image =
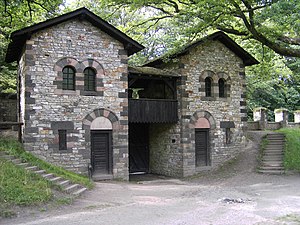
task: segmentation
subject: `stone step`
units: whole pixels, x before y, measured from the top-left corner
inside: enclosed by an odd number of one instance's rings
[[[263,159],[262,164],[265,165],[278,165],[283,166],[283,162],[281,160],[275,161],[276,160],[272,161],[264,161]]]
[[[78,196],[84,193],[87,189],[88,188],[83,187],[79,189],[72,193],[72,195]]]
[[[285,169],[281,166],[262,166],[261,165],[260,170],[277,170],[275,171],[279,170],[283,170]]]
[[[19,164],[22,163],[22,160],[17,158],[10,161],[15,164]]]
[[[269,141],[283,141],[284,143],[285,139],[284,137],[267,137],[266,139]]]
[[[29,163],[24,162],[24,163],[15,164],[18,166],[26,167],[29,166]]]
[[[63,181],[59,181],[58,184],[58,185],[62,186],[66,186],[70,184],[70,181],[68,180],[61,180]]]
[[[267,143],[266,147],[270,146],[274,147],[278,146],[279,147],[283,147],[286,145],[283,143],[275,143],[273,142],[268,144]]]
[[[38,170],[38,167],[36,166],[28,166],[30,167],[25,167],[26,170],[30,170],[34,171]]]
[[[272,156],[268,155],[264,155],[266,156],[263,156],[262,160],[265,161],[282,161],[283,160],[283,156],[279,155],[270,155]]]
[[[54,175],[50,173],[45,173],[47,174],[42,174],[41,176],[46,179],[50,179],[54,177]]]
[[[64,180],[63,178],[59,177],[56,176],[51,173],[46,173],[46,171],[44,170],[40,170],[37,166],[33,166],[26,162],[22,162],[22,160],[14,157],[5,153],[0,151],[0,157],[9,160],[15,164],[23,167],[27,170],[35,173],[52,182],[54,182],[58,185],[62,187],[64,191],[75,196],[79,196],[87,190],[88,189],[78,184],[71,184],[69,180]]]
[[[273,163],[263,163],[259,166],[264,167],[280,167],[284,168],[282,163],[275,163],[277,164]]]
[[[282,153],[282,155],[284,151],[281,150],[283,149],[266,149],[265,148],[264,153],[269,152],[273,152]]]
[[[54,177],[48,180],[52,182],[57,182],[61,180],[63,178],[59,177]]]
[[[284,146],[285,144],[285,142],[281,141],[270,141],[266,144],[269,145],[275,145]]]
[[[260,173],[274,175],[280,175],[285,173],[285,171],[283,170],[260,170],[259,168],[258,172]]]
[[[286,146],[283,144],[278,144],[272,143],[274,144],[269,144],[264,147],[268,148],[283,148]]]
[[[268,143],[273,142],[275,142],[278,143],[276,142],[285,143],[285,138],[267,138],[266,141],[267,139]]]
[[[272,137],[277,136],[283,136],[284,138],[285,135],[281,133],[270,133],[266,135],[269,136],[274,136]]]
[[[11,160],[15,159],[15,157],[11,155],[9,155],[5,154],[0,157],[7,160]]]
[[[267,151],[269,152],[264,152],[264,154],[262,155],[267,156],[283,156],[284,155],[283,152],[277,151]]]
[[[67,186],[64,188],[64,191],[68,192],[66,193],[71,193],[75,191],[79,188],[80,188],[80,185],[78,184],[71,184]]]
[[[264,160],[271,161],[281,161],[282,163],[284,156],[282,155],[265,155],[262,157],[262,161],[266,161]]]
[[[47,171],[43,170],[37,170],[35,171],[34,172],[34,173],[39,174],[40,174],[40,175],[45,173]]]
[[[284,141],[285,141],[285,137],[275,136],[270,136],[266,138],[268,139],[267,140],[273,141],[273,140],[277,141],[275,140]]]

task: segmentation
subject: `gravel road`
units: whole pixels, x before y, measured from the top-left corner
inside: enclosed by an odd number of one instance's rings
[[[142,225],[179,225],[218,224],[223,225],[228,224],[232,225],[253,224],[259,225],[296,224],[300,224],[300,174],[288,175],[263,175],[255,172],[256,166],[257,147],[255,143],[250,143],[236,160],[217,171],[205,173],[196,177],[182,180],[149,175],[142,178],[136,178],[131,182],[99,182],[93,190],[86,193],[71,205],[57,208],[48,209],[44,212],[29,214],[12,219],[0,220],[0,224],[15,225],[19,224],[28,225],[51,225],[55,224],[72,225]]]

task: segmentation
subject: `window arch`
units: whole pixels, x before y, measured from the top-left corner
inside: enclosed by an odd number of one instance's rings
[[[69,66],[65,66],[62,71],[63,75],[62,89],[65,90],[75,90],[75,69],[73,67]]]
[[[208,97],[212,97],[212,78],[210,77],[206,77],[205,80],[205,96]]]
[[[220,98],[224,98],[225,96],[225,80],[222,78],[220,78],[218,82],[219,90],[219,96]]]
[[[87,91],[96,91],[96,73],[94,69],[90,67],[87,67],[84,71],[84,90]]]

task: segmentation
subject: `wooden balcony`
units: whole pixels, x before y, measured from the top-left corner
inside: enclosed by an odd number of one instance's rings
[[[129,99],[129,122],[136,123],[176,123],[178,120],[178,104],[177,100],[163,99]]]

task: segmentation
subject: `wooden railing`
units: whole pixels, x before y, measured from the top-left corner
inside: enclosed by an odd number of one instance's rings
[[[178,120],[178,104],[177,100],[161,99],[129,99],[129,122],[138,123],[176,123]]]

